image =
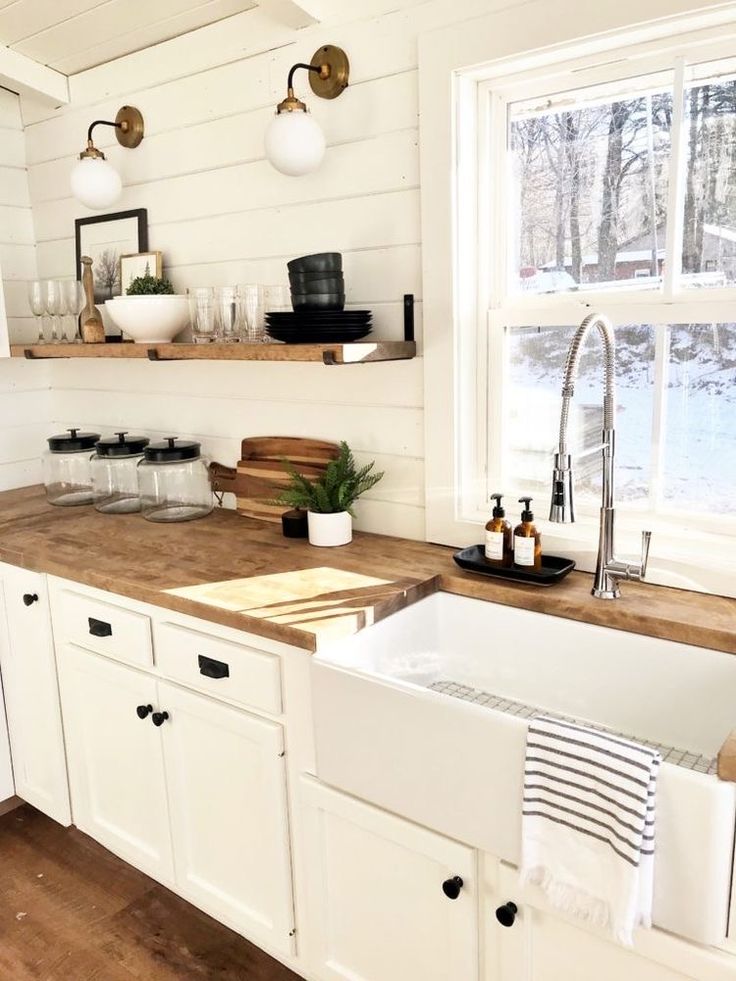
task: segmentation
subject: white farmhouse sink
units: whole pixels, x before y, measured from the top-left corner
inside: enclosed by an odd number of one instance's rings
[[[537,709],[572,717],[663,746],[664,763],[659,781],[654,916],[656,925],[704,943],[722,944],[727,926],[736,808],[736,786],[719,781],[713,772],[715,755],[736,721],[736,656],[451,595],[440,592],[313,656],[312,691],[318,776],[324,781],[516,864],[520,854],[520,814],[527,715]]]

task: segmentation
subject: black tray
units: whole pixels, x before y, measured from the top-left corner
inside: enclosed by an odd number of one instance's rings
[[[496,578],[545,586],[552,585],[564,579],[575,567],[575,561],[563,557],[546,554],[542,554],[542,565],[539,571],[518,566],[502,567],[490,565],[485,561],[483,545],[474,545],[455,553],[453,559],[462,568],[468,571]]]

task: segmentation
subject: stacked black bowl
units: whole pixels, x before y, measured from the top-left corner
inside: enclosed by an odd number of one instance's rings
[[[345,291],[342,267],[342,257],[340,253],[320,253],[295,259],[287,263],[291,291],[292,305],[295,312],[311,310],[343,311],[345,302]]]

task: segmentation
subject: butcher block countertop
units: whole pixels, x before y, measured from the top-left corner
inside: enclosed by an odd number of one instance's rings
[[[638,583],[624,583],[620,600],[607,603],[590,597],[591,575],[574,572],[558,585],[545,588],[489,580],[460,570],[452,560],[453,549],[391,537],[357,533],[351,545],[321,550],[304,541],[283,538],[280,526],[244,518],[229,510],[218,510],[205,519],[185,523],[153,524],[136,515],[101,515],[91,507],[56,508],[47,504],[42,486],[0,492],[0,561],[53,575],[313,651],[320,642],[348,635],[438,590],[736,654],[736,600]]]

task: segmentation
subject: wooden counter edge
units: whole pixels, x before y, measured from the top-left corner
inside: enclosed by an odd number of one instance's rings
[[[717,774],[720,780],[731,782],[736,782],[736,729],[733,729],[727,737],[717,755]]]

